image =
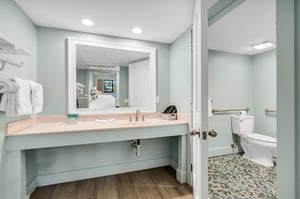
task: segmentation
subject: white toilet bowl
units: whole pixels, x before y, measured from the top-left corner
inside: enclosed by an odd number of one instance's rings
[[[231,120],[232,128],[232,132],[235,134],[239,135],[241,139],[241,146],[244,151],[244,157],[256,163],[260,164],[264,166],[270,167],[274,166],[272,156],[272,152],[276,149],[276,145],[277,141],[276,138],[256,133],[253,132],[254,122],[254,116],[240,115],[238,116],[232,116]]]
[[[243,148],[244,152],[244,157],[258,164],[260,164],[264,166],[270,167],[274,166],[273,162],[272,153],[276,148],[276,138],[260,134],[254,133],[250,133],[252,134],[246,134],[241,136],[241,147]]]

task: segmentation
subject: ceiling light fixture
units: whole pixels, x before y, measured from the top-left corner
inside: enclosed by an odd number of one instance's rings
[[[260,50],[268,48],[275,45],[273,44],[275,43],[273,43],[269,41],[267,41],[257,44],[253,45],[253,49],[254,48],[258,50]]]
[[[144,31],[140,28],[136,28],[138,27],[132,29],[133,34],[134,33],[136,34],[140,34]]]
[[[81,20],[82,24],[83,24],[87,26],[93,26],[94,24],[95,23],[91,20],[89,19],[83,19]]]

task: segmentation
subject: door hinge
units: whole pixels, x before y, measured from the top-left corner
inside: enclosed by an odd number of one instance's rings
[[[191,164],[190,167],[190,171],[193,172],[193,164]]]

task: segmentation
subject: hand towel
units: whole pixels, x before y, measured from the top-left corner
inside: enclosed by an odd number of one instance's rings
[[[7,96],[7,101],[6,116],[16,116],[18,115],[16,111],[16,94],[14,93],[8,93]]]
[[[12,78],[11,80],[15,82],[18,86],[19,88],[16,93],[12,93],[8,94],[8,101],[6,115],[9,116],[18,116],[22,115],[31,114],[33,113],[33,109],[32,108],[30,95],[31,93],[30,81],[21,79],[19,78]]]
[[[33,113],[38,113],[42,112],[43,108],[43,89],[42,85],[33,81],[30,81],[31,93],[30,98],[31,96],[31,104],[33,109]]]
[[[0,111],[5,112],[7,111],[8,98],[8,94],[6,93],[5,92],[2,96],[0,104]]]

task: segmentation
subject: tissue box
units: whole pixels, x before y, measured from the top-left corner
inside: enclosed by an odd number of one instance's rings
[[[161,118],[164,120],[177,120],[177,113],[161,113]]]

